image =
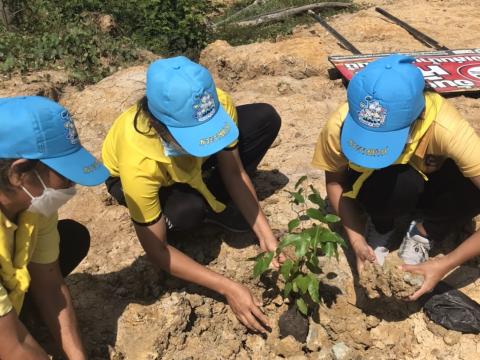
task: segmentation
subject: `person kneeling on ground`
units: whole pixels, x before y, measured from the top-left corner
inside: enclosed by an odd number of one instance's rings
[[[327,194],[332,206],[342,219],[345,230],[356,256],[357,268],[360,273],[366,261],[380,260],[392,243],[392,237],[401,219],[411,222],[399,250],[399,255],[407,265],[403,265],[404,270],[424,275],[424,285],[409,298],[414,300],[433,289],[440,280],[453,268],[480,254],[480,231],[476,232],[449,254],[434,261],[427,261],[433,239],[440,239],[457,224],[464,224],[480,213],[480,139],[474,130],[458,113],[450,103],[436,93],[424,90],[424,80],[420,70],[412,64],[413,58],[401,55],[392,55],[371,63],[353,77],[348,87],[347,94],[348,103],[343,104],[330,118],[320,134],[315,150],[312,165],[326,171]],[[361,210],[367,213],[367,223],[364,228],[361,219]]]
[[[213,223],[235,232],[243,232],[252,229],[258,237],[262,251],[274,251],[277,246],[277,241],[260,206],[250,177],[277,136],[281,123],[280,117],[270,105],[260,103],[235,107],[229,95],[215,87],[212,77],[206,68],[182,56],[154,61],[147,70],[146,96],[125,112],[115,121],[104,142],[102,151],[103,161],[112,174],[106,183],[109,192],[119,203],[128,207],[138,238],[149,258],[155,265],[177,277],[209,288],[225,296],[231,308],[239,320],[250,329],[263,332],[267,319],[259,308],[260,304],[246,287],[208,269],[168,244],[168,234],[175,231],[190,232],[205,223]]]
[[[74,124],[67,110],[51,100],[39,97],[0,98],[0,223],[0,359],[49,359],[46,353],[34,339],[22,322],[23,318],[22,305],[29,305],[32,300],[67,359],[87,359],[78,329],[71,298],[67,287],[63,280],[80,262],[88,252],[90,240],[88,230],[82,225],[72,220],[58,220],[57,210],[76,194],[75,183],[91,186],[104,182],[108,175],[108,170],[81,146]]]

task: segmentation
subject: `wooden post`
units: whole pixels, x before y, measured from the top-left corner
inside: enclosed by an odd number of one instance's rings
[[[10,27],[11,23],[13,17],[6,0],[0,0],[0,19],[7,31],[10,31]]]

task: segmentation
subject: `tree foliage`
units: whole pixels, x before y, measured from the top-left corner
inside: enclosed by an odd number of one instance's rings
[[[310,305],[320,303],[319,288],[319,280],[318,276],[321,272],[319,261],[319,253],[329,257],[335,256],[338,260],[338,246],[346,247],[346,243],[342,237],[329,229],[328,225],[340,221],[338,216],[328,213],[325,201],[317,190],[311,185],[307,185],[307,176],[302,176],[295,185],[295,191],[289,191],[292,205],[296,215],[288,224],[288,234],[282,238],[275,252],[264,252],[255,257],[254,276],[259,276],[267,270],[274,256],[278,256],[285,248],[292,247],[296,256],[286,259],[279,269],[280,274],[285,282],[283,293],[283,298],[289,298],[294,302],[301,313],[307,316]]]
[[[0,72],[5,73],[35,69],[52,68],[64,68],[69,71],[74,81],[78,83],[94,82],[102,78],[126,63],[132,63],[139,58],[138,49],[143,48],[158,54],[177,54],[181,53],[194,58],[206,44],[209,32],[205,18],[211,10],[210,1],[182,0],[69,0],[62,1],[50,0],[3,0],[2,5],[8,12],[8,22],[4,21],[0,34]],[[101,32],[96,21],[102,15],[111,15],[117,26],[110,32]]]

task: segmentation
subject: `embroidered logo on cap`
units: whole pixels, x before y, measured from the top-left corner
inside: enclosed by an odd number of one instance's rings
[[[78,131],[77,133],[77,131],[73,121],[70,115],[66,110],[61,113],[61,117],[64,122],[64,126],[66,130],[66,134],[67,138],[73,146],[74,145],[79,143]]]
[[[231,131],[231,127],[229,123],[225,123],[223,127],[214,135],[209,137],[200,139],[200,140],[199,144],[203,146],[204,145],[208,145],[213,143],[219,140],[224,137]]]
[[[216,112],[215,103],[213,96],[209,92],[205,91],[197,101],[193,104],[194,111],[194,115],[195,119],[199,122],[203,122],[209,120],[213,117]]]
[[[375,100],[370,96],[366,96],[364,101],[359,104],[361,109],[358,113],[358,117],[360,122],[370,127],[377,128],[384,125],[387,113],[386,109],[381,105],[379,101]]]
[[[383,148],[366,148],[358,144],[352,139],[348,140],[348,145],[354,150],[360,153],[365,156],[372,156],[376,157],[381,156],[385,156],[388,152],[388,146],[387,146]]]

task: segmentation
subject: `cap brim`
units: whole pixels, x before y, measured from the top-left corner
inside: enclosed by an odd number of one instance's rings
[[[43,159],[40,160],[42,162],[66,178],[78,184],[86,186],[93,186],[98,185],[105,181],[109,176],[109,171],[104,165],[85,149],[82,146],[80,149],[73,153],[59,157]]]
[[[392,164],[398,159],[402,152],[406,143],[410,127],[388,132],[370,131],[358,125],[351,117],[348,113],[343,125],[341,135],[341,145],[342,151],[349,161],[359,166],[372,169],[380,169],[388,166]]]
[[[195,127],[175,127],[167,126],[171,134],[183,149],[190,154],[197,157],[206,157],[218,152],[228,146],[238,138],[239,132],[237,127],[231,118],[225,111],[221,105],[216,114],[208,121]]]

